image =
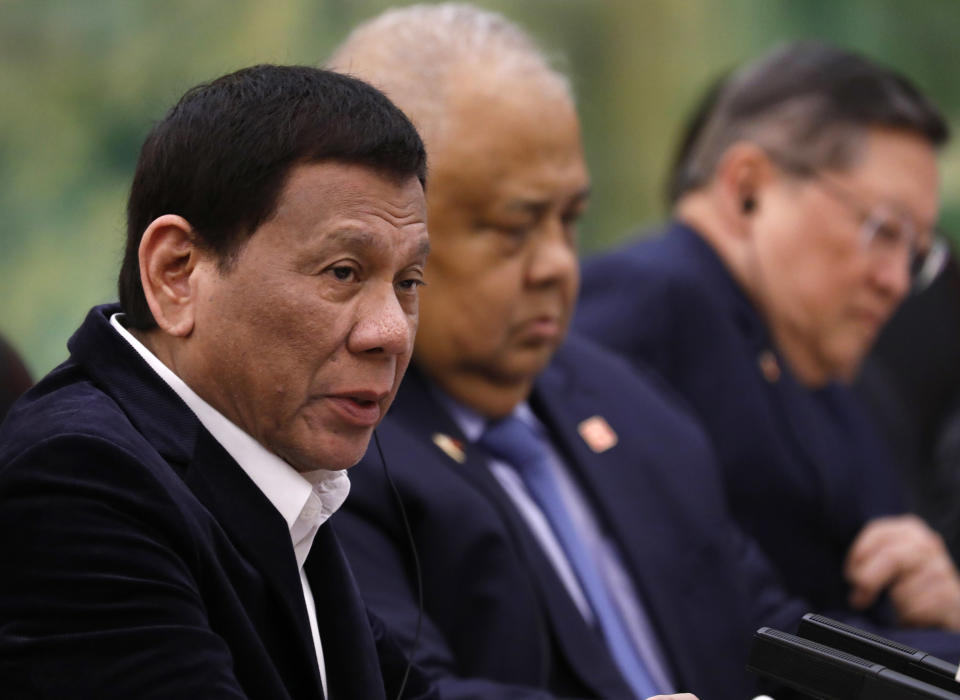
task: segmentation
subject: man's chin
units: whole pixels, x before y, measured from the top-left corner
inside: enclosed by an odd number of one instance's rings
[[[287,456],[280,455],[299,473],[320,470],[336,471],[348,469],[358,463],[364,456],[369,446],[373,431],[372,427],[365,437],[348,440],[341,439],[336,442],[344,443],[333,446],[326,444],[321,447],[291,450],[287,452]]]
[[[532,346],[528,345],[517,349],[512,353],[509,363],[503,367],[500,373],[510,384],[518,381],[533,381],[547,366],[550,362],[557,349],[557,344],[551,343],[545,343]]]
[[[859,347],[836,355],[832,364],[831,378],[842,383],[850,384],[856,379],[868,353],[869,348]]]

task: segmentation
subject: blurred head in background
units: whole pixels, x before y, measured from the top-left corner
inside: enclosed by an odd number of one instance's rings
[[[330,60],[329,67],[352,74],[381,89],[408,114],[424,138],[429,159],[428,218],[432,245],[414,360],[447,393],[487,416],[503,416],[528,395],[535,377],[543,369],[566,333],[578,289],[576,224],[586,205],[589,184],[581,146],[579,124],[568,80],[554,69],[524,32],[499,15],[462,4],[417,5],[389,11],[356,29]]]
[[[769,324],[778,347],[803,383],[813,386],[853,375],[886,320],[913,285],[927,276],[937,242],[935,231],[939,205],[936,151],[948,138],[948,128],[938,110],[903,76],[854,53],[818,43],[804,42],[782,47],[720,80],[708,93],[686,129],[669,183],[669,195],[676,217],[695,227],[719,255]]]

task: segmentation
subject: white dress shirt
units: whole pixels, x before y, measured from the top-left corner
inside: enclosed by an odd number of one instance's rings
[[[325,665],[317,621],[316,606],[303,566],[319,528],[342,504],[350,491],[350,482],[345,470],[318,470],[301,473],[264,447],[200,397],[181,379],[121,325],[122,313],[111,316],[110,323],[157,374],[184,402],[213,437],[239,465],[287,522],[299,573],[324,694],[328,698]]]
[[[642,602],[613,542],[603,534],[597,519],[563,459],[553,446],[546,430],[525,401],[515,408],[513,415],[534,428],[543,437],[551,456],[550,465],[566,509],[592,557],[617,609],[625,621],[630,637],[658,688],[674,688],[660,644]],[[489,468],[525,521],[550,561],[568,593],[587,622],[594,625],[594,614],[573,569],[543,512],[532,497],[515,468],[507,463],[491,458],[488,462]],[[450,412],[466,438],[472,443],[478,441],[487,425],[487,419],[435,388],[436,396]]]

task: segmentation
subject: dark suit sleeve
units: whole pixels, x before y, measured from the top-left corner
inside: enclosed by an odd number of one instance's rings
[[[362,484],[355,478],[348,505],[332,518],[337,534],[345,550],[366,602],[383,621],[405,651],[412,649],[420,615],[413,569],[403,527],[396,515],[396,506],[385,482],[379,474],[379,467],[371,464],[361,464],[354,468],[367,470]],[[460,670],[450,644],[426,611],[420,620],[420,636],[416,645],[415,664],[434,685],[444,700],[551,700],[554,696],[537,688],[504,684],[475,677],[466,677]],[[417,526],[416,506],[407,505],[415,530]]]
[[[64,436],[32,447],[8,463],[0,476],[0,621],[0,688],[6,697],[128,699],[196,698],[234,700],[245,697],[234,675],[232,657],[224,641],[212,631],[201,599],[194,546],[186,531],[184,515],[152,475],[130,453],[102,439],[85,436]]]
[[[744,615],[744,633],[748,635],[763,625],[794,634],[803,614],[814,612],[951,661],[955,661],[960,647],[960,635],[943,630],[927,628],[894,628],[877,624],[863,615],[847,609],[817,609],[805,600],[787,592],[776,570],[758,545],[735,524],[733,520],[718,513],[718,519],[705,525],[703,539],[720,534],[722,541],[713,548],[712,556],[725,560],[712,568],[706,560],[703,571],[719,571],[731,568],[729,562],[735,562],[733,569],[739,573],[739,578],[743,585]],[[779,698],[779,689],[764,682],[760,688]],[[711,490],[720,493],[719,484],[715,484]]]

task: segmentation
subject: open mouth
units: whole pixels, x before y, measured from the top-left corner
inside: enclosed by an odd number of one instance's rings
[[[331,404],[343,419],[352,424],[365,427],[374,425],[379,421],[381,413],[380,408],[380,400],[383,396],[372,392],[362,392],[358,393],[347,393],[329,396]]]
[[[348,400],[351,401],[361,408],[369,407],[377,405],[377,402],[371,399],[367,399],[358,397],[344,397]]]

